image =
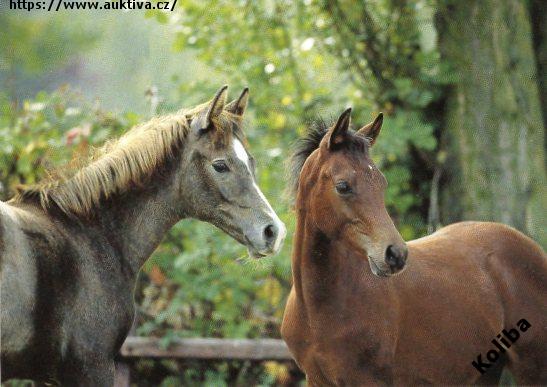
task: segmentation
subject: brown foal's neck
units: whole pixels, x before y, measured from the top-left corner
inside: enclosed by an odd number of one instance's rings
[[[305,211],[300,211],[297,220],[297,227],[295,235],[294,249],[292,257],[292,266],[293,282],[297,299],[301,304],[308,315],[319,308],[329,304],[336,303],[339,297],[343,297],[341,285],[347,280],[353,280],[349,278],[344,278],[346,273],[351,268],[345,267],[343,262],[335,246],[335,242],[331,240],[318,229],[304,215]]]
[[[321,318],[327,311],[335,313],[343,312],[342,308],[349,303],[355,305],[359,305],[360,310],[368,309],[390,295],[393,289],[389,279],[376,277],[372,273],[367,260],[351,248],[343,239],[337,240],[331,240],[313,225],[306,215],[307,211],[298,211],[292,262],[293,281],[296,297],[307,320],[314,318]]]
[[[297,223],[294,244],[295,248],[292,255],[292,267],[293,281],[297,298],[305,304],[305,298],[306,294],[309,290],[309,286],[304,289],[304,281],[307,285],[312,285],[313,281],[310,277],[317,267],[316,262],[320,260],[323,261],[327,259],[329,240],[324,240],[327,250],[319,250],[321,240],[323,237],[320,231],[309,222],[304,215],[305,211],[301,210],[297,217]]]

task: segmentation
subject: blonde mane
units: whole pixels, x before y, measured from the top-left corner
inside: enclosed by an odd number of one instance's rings
[[[54,203],[63,213],[70,215],[87,215],[104,200],[114,195],[128,191],[131,187],[141,185],[169,159],[173,157],[175,151],[181,148],[189,131],[189,120],[204,111],[208,102],[192,109],[182,110],[174,114],[154,118],[143,124],[135,126],[118,139],[109,141],[102,147],[94,151],[87,166],[76,171],[72,176],[54,179],[35,186],[19,188],[18,193],[12,201],[21,202],[37,199],[46,211]],[[236,122],[238,117],[224,110],[213,122],[219,133],[225,136],[232,131],[224,129],[232,127],[231,123]]]

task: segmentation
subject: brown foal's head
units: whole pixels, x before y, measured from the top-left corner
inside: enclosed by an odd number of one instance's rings
[[[407,247],[387,212],[384,201],[384,194],[387,184],[385,177],[377,168],[369,156],[369,149],[374,143],[381,129],[383,118],[382,113],[371,123],[354,132],[349,130],[351,109],[344,111],[333,126],[324,131],[318,147],[309,155],[301,170],[298,184],[297,205],[300,209],[305,209],[308,220],[331,240],[343,243],[367,259],[373,273],[378,276],[389,276],[400,272],[406,264]]]

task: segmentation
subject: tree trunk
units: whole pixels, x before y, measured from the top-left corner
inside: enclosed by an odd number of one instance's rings
[[[448,95],[444,131],[449,157],[441,206],[443,223],[448,223],[460,220],[489,220],[502,222],[514,226],[546,246],[546,198],[544,131],[532,39],[530,17],[525,0],[483,0],[440,0],[437,21],[441,54],[457,77]]]
[[[547,2],[544,0],[532,0],[530,11],[531,16],[533,36],[534,48],[536,58],[538,78],[544,125],[547,125]]]

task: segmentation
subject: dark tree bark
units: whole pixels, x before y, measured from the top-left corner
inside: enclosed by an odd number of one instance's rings
[[[542,107],[544,126],[547,126],[547,2],[544,0],[532,0],[530,10],[532,25],[534,48],[536,58],[540,95]]]
[[[437,18],[441,55],[452,67],[457,79],[447,98],[445,124],[446,144],[451,159],[446,165],[449,178],[442,196],[442,221],[448,223],[461,219],[498,221],[517,227],[546,246],[545,232],[547,228],[545,212],[547,198],[545,172],[544,126],[542,117],[530,18],[526,0],[483,0],[440,0]]]

